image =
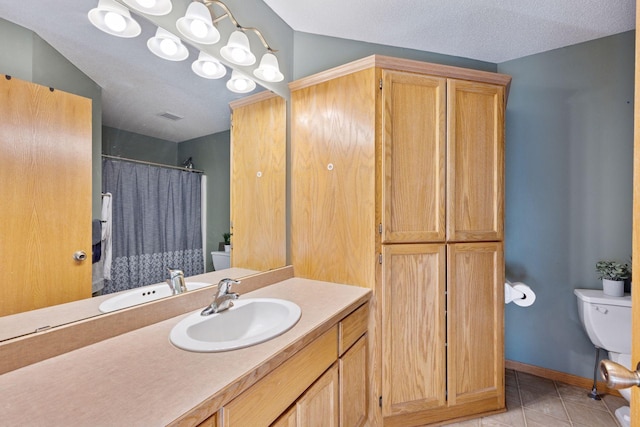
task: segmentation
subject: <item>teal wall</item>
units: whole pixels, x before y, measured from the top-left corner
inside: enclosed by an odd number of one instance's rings
[[[597,260],[611,258],[628,262],[631,253],[634,60],[634,31],[498,64],[498,71],[513,76],[506,114],[506,188],[505,255],[507,277],[513,281],[524,281],[535,291],[537,298],[533,307],[521,308],[510,304],[506,306],[505,348],[508,359],[590,378],[593,374],[594,350],[579,321],[574,288],[601,288],[594,269]]]
[[[497,68],[496,64],[448,55],[369,43],[298,32],[294,32],[294,55],[293,70],[294,80],[368,56],[375,54],[442,64],[495,72]]]
[[[218,244],[223,241],[222,233],[229,232],[230,226],[229,222],[230,216],[230,132],[226,131],[178,143],[178,163],[181,164],[191,156],[195,169],[203,170],[207,178],[207,216],[206,245],[205,249],[206,259],[206,271],[212,271],[213,267],[210,252],[218,250]]]
[[[92,132],[93,136],[92,153],[93,170],[92,175],[92,217],[98,217],[101,209],[101,165],[100,161],[101,149],[101,127],[102,121],[101,88],[46,42],[29,30],[4,20],[0,18],[0,74],[6,74],[17,78],[82,96],[92,99]]]
[[[102,154],[168,165],[177,165],[177,143],[118,129],[105,126],[102,129]]]

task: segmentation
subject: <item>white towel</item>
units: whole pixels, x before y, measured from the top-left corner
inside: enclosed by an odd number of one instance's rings
[[[102,248],[102,252],[104,264],[104,280],[111,280],[112,248],[112,193],[104,193],[102,199],[102,209],[101,213],[102,229],[102,239],[103,243]]]

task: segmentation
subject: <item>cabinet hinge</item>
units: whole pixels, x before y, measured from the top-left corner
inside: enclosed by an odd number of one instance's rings
[[[380,222],[378,229],[379,234],[382,234],[383,230],[382,225]]]
[[[379,407],[382,407],[382,396],[380,396],[379,399]]]
[[[378,259],[379,264],[382,264],[383,262],[383,258],[382,254],[379,254]]]
[[[383,86],[383,80],[384,79],[380,78],[379,83],[379,89],[382,90]]]

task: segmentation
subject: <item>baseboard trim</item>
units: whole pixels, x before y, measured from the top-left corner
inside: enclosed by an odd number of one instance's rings
[[[591,390],[594,380],[586,378],[550,369],[527,364],[515,361],[505,360],[505,368],[529,374],[583,388],[587,390]],[[617,390],[609,388],[604,382],[598,380],[597,384],[598,394],[607,394],[621,397],[620,393]]]

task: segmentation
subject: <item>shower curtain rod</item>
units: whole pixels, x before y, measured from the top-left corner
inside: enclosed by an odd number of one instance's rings
[[[191,169],[183,167],[167,165],[139,160],[120,157],[102,154],[102,157],[105,158],[130,162],[135,163],[143,164],[153,166],[179,170],[188,172],[199,173],[204,174],[204,171],[196,169]]]

